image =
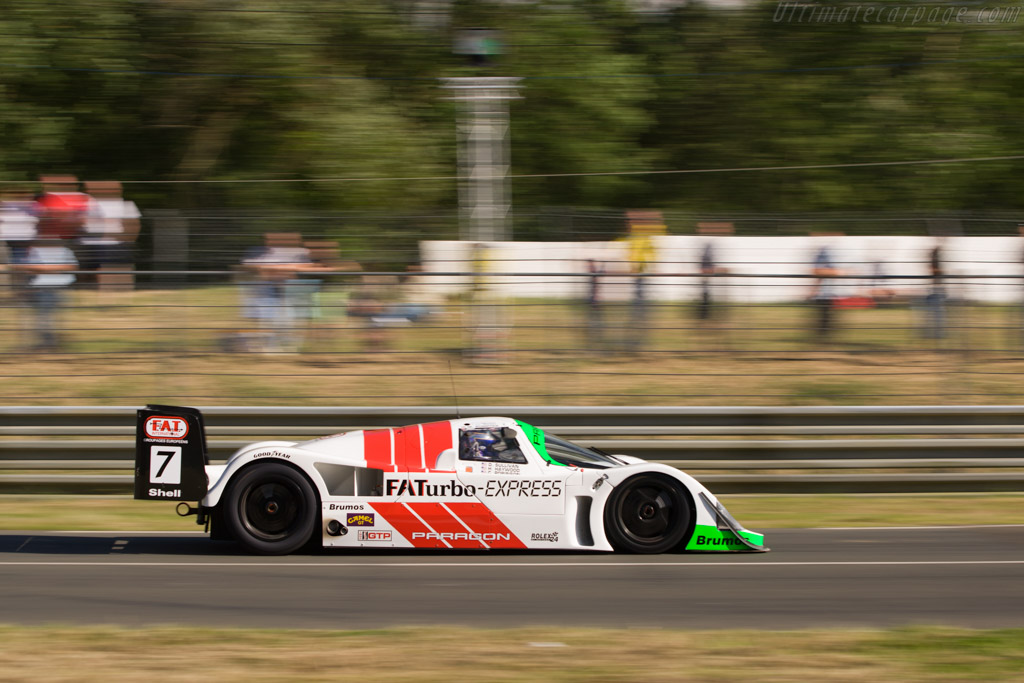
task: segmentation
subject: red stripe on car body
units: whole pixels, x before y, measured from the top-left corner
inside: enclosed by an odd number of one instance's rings
[[[401,428],[396,430],[396,438],[397,450],[400,456],[396,461],[400,471],[417,472],[424,472],[422,449],[422,444],[418,424]]]
[[[422,424],[422,428],[426,469],[433,469],[439,454],[443,451],[453,447],[452,428],[449,421]]]
[[[473,531],[460,523],[456,517],[440,503],[412,503],[408,506],[421,518],[432,527],[434,531],[454,548],[467,549],[484,549],[488,546],[482,541],[472,538]]]
[[[417,548],[440,548],[449,547],[439,538],[431,538],[430,534],[434,532],[415,516],[404,504],[396,502],[370,502],[370,506],[400,534]]]
[[[364,444],[364,457],[369,467],[389,472],[397,471],[394,465],[391,430],[386,428],[381,430],[368,430],[363,432]]]
[[[486,543],[489,547],[499,549],[525,549],[526,545],[498,519],[490,509],[482,503],[476,502],[449,502],[444,505],[475,532],[482,534],[486,533],[494,535],[487,537]],[[507,534],[508,538],[504,538]]]

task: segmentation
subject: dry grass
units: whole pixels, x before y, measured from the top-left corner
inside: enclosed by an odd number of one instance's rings
[[[732,515],[750,529],[878,526],[926,526],[1006,524],[1024,524],[1024,493],[948,493],[940,494],[728,495],[719,496]]]
[[[363,681],[645,681],[788,681],[857,682],[880,680],[906,681],[1021,680],[1024,675],[1024,630],[897,629],[888,631],[708,632],[542,628],[506,630],[440,628],[375,631],[265,631],[182,628],[26,628],[0,627],[0,668],[8,681],[246,680]]]
[[[181,518],[174,513],[175,503],[132,500],[131,496],[9,494],[0,496],[0,515],[4,520],[4,528],[14,530],[147,531],[193,531],[201,529],[195,523],[195,517]]]
[[[456,354],[438,352],[406,357],[398,356],[306,354],[278,355],[184,354],[169,352],[94,357],[85,355],[4,356],[0,364],[0,376],[4,387],[0,402],[9,405],[132,405],[157,401],[215,405],[445,405],[453,404],[450,359],[459,400],[464,405],[708,405],[932,404],[1015,403],[1024,400],[1024,361],[974,362],[969,371],[955,359],[935,354],[918,354],[886,359],[873,356],[835,354],[825,357],[733,357],[725,354],[631,355],[573,358],[539,353],[495,367],[466,366]]]
[[[798,306],[738,306],[725,325],[697,326],[690,307],[680,305],[653,309],[642,353],[620,350],[631,325],[627,309],[609,311],[606,345],[587,335],[583,308],[564,303],[518,302],[506,310],[515,327],[505,341],[518,351],[497,367],[468,364],[460,353],[467,343],[466,312],[454,303],[426,323],[369,333],[358,320],[338,315],[326,321],[332,331],[307,338],[303,353],[226,352],[225,341],[247,328],[238,311],[238,291],[225,286],[176,291],[74,292],[77,307],[64,312],[69,353],[32,355],[23,351],[27,339],[12,333],[0,341],[1,404],[133,404],[154,400],[212,404],[349,405],[410,405],[451,404],[450,360],[462,404],[696,405],[811,404],[1009,403],[1024,400],[1024,358],[1016,313],[1008,307],[976,306],[958,312],[950,337],[938,347],[918,338],[918,312],[907,308],[841,311],[842,329],[826,344],[813,338],[808,329],[810,311]]]

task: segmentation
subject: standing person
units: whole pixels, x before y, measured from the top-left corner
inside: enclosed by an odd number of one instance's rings
[[[38,219],[31,193],[24,191],[5,192],[0,203],[0,240],[7,245],[11,261],[23,260],[32,241],[36,238]]]
[[[1018,311],[1019,320],[1017,340],[1017,344],[1024,348],[1024,278],[1022,278],[1022,286],[1020,291],[1021,297],[1021,302]],[[1024,268],[1024,248],[1020,254],[1018,263]],[[1018,232],[1024,239],[1024,224],[1018,224]]]
[[[130,288],[133,282],[132,271],[134,263],[134,243],[139,231],[140,212],[134,202],[123,199],[121,183],[115,181],[95,181],[84,184],[89,197],[83,229],[77,241],[79,255],[83,270],[97,270],[97,283],[102,290],[119,286]]]
[[[727,273],[727,269],[719,265],[716,244],[718,237],[733,234],[733,223],[700,223],[697,227],[698,233],[707,237],[702,249],[700,263],[700,295],[697,308],[697,316],[699,320],[708,321],[715,317],[721,308],[716,302],[715,280],[719,276]]]
[[[38,220],[34,212],[34,204],[31,193],[23,191],[12,191],[4,193],[0,202],[0,263],[4,266],[24,261],[32,241],[36,236],[36,228]],[[5,272],[0,275],[0,300],[13,300],[18,298],[24,277],[14,273]]]
[[[299,318],[306,322],[308,331],[304,339],[313,351],[331,351],[334,340],[334,331],[346,313],[348,302],[348,291],[339,277],[339,273],[362,271],[361,266],[355,262],[342,260],[339,244],[335,241],[307,241],[304,245],[309,254],[310,264],[299,273],[304,286],[297,289],[305,298],[299,302]]]
[[[943,238],[939,237],[929,253],[929,264],[930,290],[926,297],[926,312],[927,318],[925,332],[925,337],[931,339],[943,339],[946,334],[946,295],[944,283],[943,246]]]
[[[709,240],[704,245],[701,256],[700,267],[701,276],[700,287],[701,291],[698,306],[698,319],[708,321],[712,316],[712,303],[711,278],[715,275],[716,271],[714,249],[713,243]]]
[[[308,250],[302,245],[301,235],[297,233],[266,233],[264,247],[243,259],[242,266],[256,275],[256,282],[249,285],[247,295],[247,308],[259,321],[261,328],[262,350],[268,352],[284,351],[293,352],[298,350],[299,336],[296,326],[296,312],[294,308],[294,298],[289,296],[289,286],[299,286],[293,276],[298,272],[307,268],[311,263]]]
[[[589,275],[587,279],[587,296],[586,300],[587,312],[587,337],[584,341],[584,348],[604,349],[604,317],[601,287],[601,279],[604,274],[604,264],[594,259],[587,259],[587,271]]]
[[[78,238],[83,228],[89,200],[88,195],[80,191],[77,178],[73,176],[40,176],[43,192],[36,199],[34,210],[38,218],[37,232],[40,237],[46,239],[74,240]]]
[[[79,266],[72,250],[57,240],[36,238],[28,250],[24,260],[11,266],[16,270],[26,274],[28,278],[26,295],[32,312],[35,341],[32,349],[39,351],[54,351],[59,349],[58,322],[59,312],[64,302],[65,292],[75,281],[74,271]]]
[[[628,211],[627,215],[629,230],[629,257],[631,269],[634,274],[634,286],[629,328],[626,332],[626,349],[639,352],[645,345],[649,326],[646,281],[647,274],[656,261],[656,249],[654,237],[664,234],[666,230],[661,213],[657,211]]]
[[[816,312],[815,333],[822,340],[828,339],[834,333],[835,323],[834,312],[835,308],[836,290],[834,278],[839,275],[839,271],[836,267],[828,244],[821,244],[815,254],[812,269],[812,273],[815,279],[811,297]]]

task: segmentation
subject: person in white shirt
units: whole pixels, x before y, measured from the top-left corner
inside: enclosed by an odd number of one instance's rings
[[[24,259],[31,241],[36,237],[38,219],[33,210],[34,204],[31,193],[16,190],[4,193],[0,198],[0,300],[15,298],[18,281],[7,272],[7,265]]]
[[[131,285],[132,276],[123,272],[132,270],[134,262],[133,246],[139,230],[140,211],[134,203],[123,198],[121,184],[116,181],[95,181],[85,183],[86,190],[90,196],[83,229],[76,243],[83,270],[97,270],[97,283],[103,288],[119,285]]]
[[[256,277],[255,281],[247,283],[243,290],[245,315],[257,319],[261,327],[261,350],[265,352],[297,352],[301,341],[297,323],[294,296],[288,296],[300,283],[295,278],[297,273],[318,269],[311,261],[309,250],[304,247],[300,233],[265,233],[265,246],[247,255],[241,262],[242,267]]]
[[[72,251],[59,240],[45,239],[35,239],[24,259],[12,265],[13,269],[26,274],[28,278],[26,290],[27,298],[31,307],[36,338],[33,350],[52,351],[59,349],[59,343],[57,322],[60,308],[63,304],[66,289],[76,281],[74,272],[78,267],[78,262]]]

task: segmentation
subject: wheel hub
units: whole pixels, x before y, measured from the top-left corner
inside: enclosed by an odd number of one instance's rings
[[[649,503],[644,503],[640,508],[639,515],[642,520],[650,520],[654,518],[657,514],[657,508],[653,504]]]
[[[264,540],[272,540],[286,536],[297,522],[300,510],[299,502],[301,494],[290,482],[283,480],[271,480],[257,483],[242,496],[243,517],[244,523],[251,533]]]

